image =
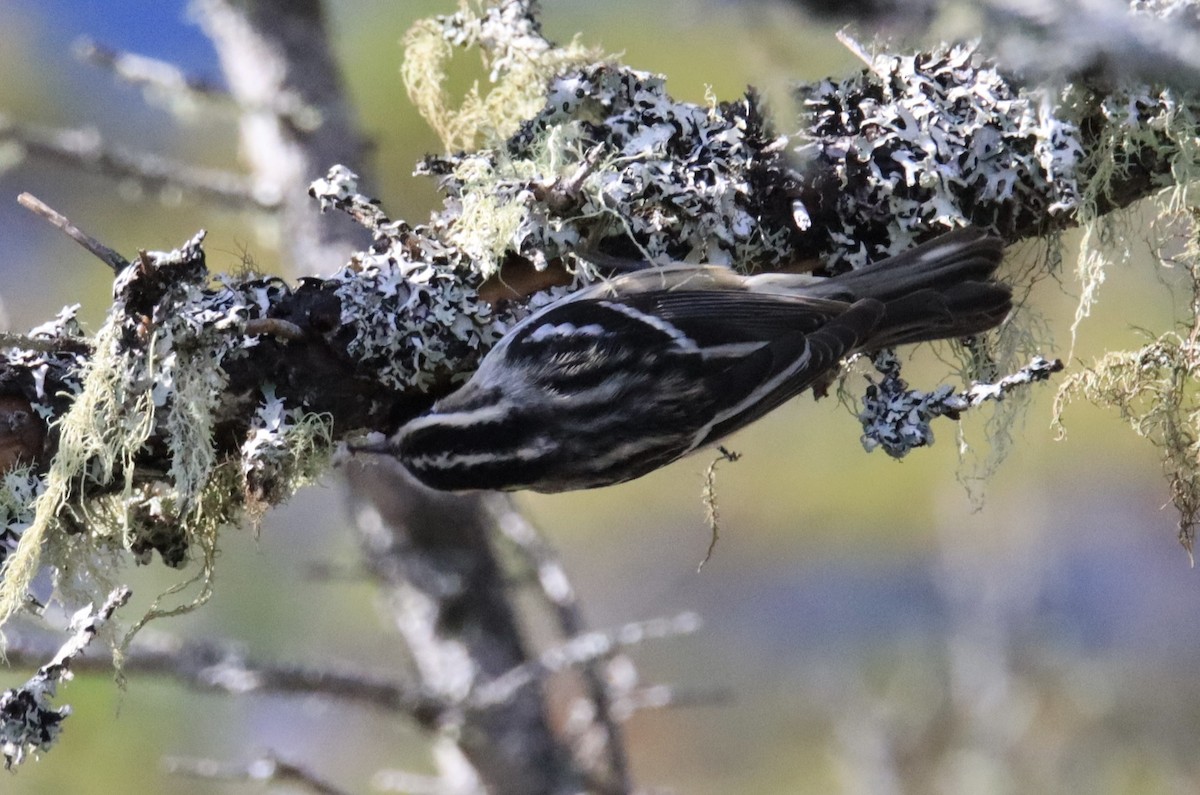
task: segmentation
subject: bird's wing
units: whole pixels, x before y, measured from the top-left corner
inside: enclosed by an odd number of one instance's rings
[[[519,361],[533,374],[543,365],[557,388],[591,389],[630,370],[682,367],[703,383],[704,405],[696,405],[696,416],[705,418],[690,447],[704,446],[758,419],[835,371],[841,359],[857,350],[878,326],[884,311],[882,303],[871,299],[850,303],[792,293],[749,292],[742,281],[725,269],[688,267],[620,277],[545,308],[516,327],[505,339],[503,355],[511,362]]]
[[[623,295],[613,300],[655,316],[673,325],[704,348],[735,342],[768,342],[789,334],[813,332],[848,309],[849,302],[811,297],[797,293],[765,293],[749,292],[739,289],[675,289]]]
[[[696,436],[693,447],[707,445],[758,419],[835,371],[840,361],[868,341],[884,316],[884,304],[870,299],[853,303],[813,297],[794,292],[782,293],[749,292],[742,289],[743,281],[709,280],[709,289],[691,289],[705,279],[695,277],[664,289],[634,290],[594,301],[609,306],[619,305],[623,310],[663,328],[684,345],[694,345],[701,361],[701,371],[709,398],[709,420]],[[653,285],[653,278],[642,284]]]
[[[835,372],[843,358],[855,352],[871,337],[884,315],[884,304],[872,299],[865,299],[845,307],[841,312],[810,332],[786,334],[774,338],[757,350],[740,357],[710,361],[707,376],[709,392],[714,398],[713,418],[694,440],[693,449],[714,443],[723,437],[755,421]]]

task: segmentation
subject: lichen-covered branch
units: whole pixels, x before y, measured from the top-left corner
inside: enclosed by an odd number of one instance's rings
[[[61,723],[70,712],[70,707],[54,708],[49,704],[57,692],[58,685],[70,679],[72,663],[88,646],[117,610],[129,600],[132,592],[124,586],[114,590],[98,609],[84,608],[73,617],[71,623],[72,637],[58,649],[50,661],[40,667],[34,676],[21,687],[0,692],[0,752],[4,754],[6,770],[22,762],[28,755],[42,752],[54,742],[61,730]]]
[[[933,441],[932,419],[942,416],[957,418],[964,412],[989,401],[1001,401],[1008,393],[1032,383],[1046,380],[1063,369],[1062,361],[1036,357],[1027,365],[993,383],[975,383],[961,392],[956,392],[948,385],[943,385],[930,392],[910,389],[906,381],[900,377],[900,364],[894,353],[888,351],[875,356],[873,364],[884,377],[867,388],[859,418],[863,426],[862,443],[867,452],[880,447],[893,458],[902,458],[914,449],[931,445]]]

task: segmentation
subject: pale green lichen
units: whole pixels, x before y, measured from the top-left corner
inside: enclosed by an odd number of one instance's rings
[[[1183,249],[1170,263],[1188,272],[1194,297],[1188,316],[1178,323],[1186,332],[1166,332],[1137,350],[1108,352],[1085,370],[1073,374],[1060,387],[1054,414],[1060,433],[1064,433],[1063,414],[1069,401],[1081,399],[1117,410],[1133,429],[1160,450],[1173,501],[1180,514],[1179,538],[1191,556],[1200,508],[1200,412],[1195,379],[1200,373],[1197,339],[1200,326],[1200,245],[1197,240],[1197,179],[1200,175],[1200,123],[1194,103],[1168,89],[1125,87],[1112,92],[1099,106],[1107,125],[1098,144],[1091,152],[1085,167],[1093,175],[1084,192],[1079,215],[1086,230],[1076,271],[1082,290],[1072,329],[1073,338],[1098,298],[1107,267],[1130,259],[1133,243],[1151,236],[1137,233],[1130,215],[1099,215],[1098,207],[1105,207],[1114,186],[1136,169],[1145,169],[1146,159],[1169,164],[1169,172],[1159,179],[1163,190],[1157,199],[1162,226],[1177,218],[1187,227]]]
[[[1169,164],[1169,172],[1160,177],[1159,184],[1164,190],[1158,200],[1164,214],[1173,215],[1196,206],[1195,196],[1197,179],[1200,174],[1200,124],[1194,104],[1169,89],[1127,86],[1114,90],[1099,103],[1097,109],[1106,124],[1080,168],[1090,175],[1081,194],[1078,220],[1086,231],[1075,270],[1082,291],[1071,329],[1073,342],[1083,321],[1089,316],[1104,281],[1106,269],[1129,261],[1135,222],[1120,214],[1100,214],[1112,198],[1113,186],[1127,178],[1131,171],[1144,169],[1146,157]]]
[[[279,502],[323,466],[330,443],[329,419],[284,409],[280,400],[267,406],[275,421],[255,424],[252,440],[231,459],[218,454],[213,433],[229,380],[222,366],[258,342],[245,336],[245,320],[261,311],[269,293],[283,288],[267,279],[209,286],[198,236],[176,252],[145,254],[118,276],[110,315],[91,341],[91,354],[79,361],[79,390],[57,421],[57,450],[40,484],[5,483],[13,501],[36,489],[38,496],[28,502],[31,515],[3,569],[0,585],[0,624],[24,605],[32,579],[44,564],[52,569],[57,597],[67,606],[91,601],[112,584],[125,552],[144,564],[157,552],[169,567],[196,563],[195,574],[164,592],[134,629],[151,619],[194,608],[209,597],[219,529],[242,519],[249,504],[259,513],[264,500]],[[167,469],[146,469],[151,438],[165,442]],[[198,594],[167,607],[166,600],[198,584]]]
[[[227,378],[220,366],[220,356],[215,362],[208,358],[217,353],[213,346],[189,348],[171,348],[172,342],[167,339],[162,352],[162,373],[155,374],[152,360],[151,375],[157,377],[153,393],[165,402],[169,396],[171,404],[166,419],[166,430],[170,451],[171,467],[168,478],[183,503],[178,507],[183,513],[197,507],[189,504],[210,479],[217,460],[213,437],[213,423],[214,413],[222,398]]]
[[[495,3],[461,1],[458,14],[418,21],[406,35],[402,76],[412,102],[449,151],[500,146],[523,122],[537,113],[544,104],[547,81],[569,70],[602,60],[602,51],[583,46],[577,38],[565,47],[555,46],[542,37],[536,13],[536,3],[529,0],[505,0]],[[489,72],[490,87],[483,92],[476,82],[455,105],[445,86],[448,66],[456,48],[477,47]]]
[[[1181,516],[1179,534],[1180,541],[1191,555],[1200,505],[1200,444],[1200,403],[1197,399],[1196,379],[1200,374],[1200,357],[1194,337],[1172,332],[1161,336],[1140,349],[1107,353],[1087,369],[1074,373],[1061,385],[1055,406],[1055,422],[1063,429],[1063,413],[1068,402],[1080,398],[1099,405],[1115,408],[1135,432],[1149,440],[1163,454],[1163,465],[1169,481],[1172,499]]]
[[[96,335],[94,356],[89,359],[81,376],[83,388],[59,423],[59,448],[47,471],[43,491],[32,503],[33,519],[0,574],[0,627],[24,605],[29,587],[40,568],[44,549],[48,558],[62,565],[71,555],[60,554],[62,535],[50,532],[59,525],[59,517],[69,500],[78,495],[79,485],[87,478],[103,483],[111,482],[120,470],[127,494],[132,491],[134,457],[153,429],[153,402],[147,389],[131,390],[127,378],[127,369],[117,345],[121,330],[118,313],[112,313],[109,321]]]
[[[494,189],[501,181],[526,181],[541,179],[549,172],[544,168],[550,164],[527,160],[514,160],[499,154],[494,163],[489,157],[464,157],[454,170],[454,178],[462,184],[455,223],[446,229],[446,239],[467,256],[483,278],[488,278],[499,271],[506,255],[523,226],[529,222],[532,198],[526,201],[499,192]]]
[[[1172,264],[1186,268],[1193,294],[1184,331],[1169,331],[1136,350],[1108,352],[1087,368],[1074,373],[1060,385],[1053,414],[1061,436],[1065,434],[1064,414],[1068,402],[1079,399],[1115,409],[1137,434],[1149,440],[1161,453],[1172,501],[1179,512],[1179,539],[1191,558],[1200,512],[1200,388],[1196,387],[1200,376],[1200,241],[1198,237],[1200,208],[1191,211],[1187,242]]]

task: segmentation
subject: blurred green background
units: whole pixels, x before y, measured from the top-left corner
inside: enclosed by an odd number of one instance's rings
[[[706,621],[701,633],[632,650],[643,680],[726,694],[717,704],[637,714],[628,725],[628,745],[639,784],[684,793],[1188,793],[1200,791],[1200,686],[1192,670],[1199,643],[1197,577],[1175,540],[1175,519],[1156,455],[1112,414],[1081,405],[1069,409],[1069,439],[1057,442],[1049,425],[1052,386],[1042,386],[1013,429],[1014,451],[985,486],[982,509],[962,487],[954,425],[942,421],[938,444],[900,463],[862,450],[852,414],[832,401],[797,400],[731,440],[744,459],[719,471],[723,537],[704,571],[695,572],[709,541],[700,494],[707,456],[694,457],[632,484],[590,493],[521,499],[565,558],[594,627],[695,609]],[[256,787],[167,778],[158,765],[166,754],[243,760],[268,749],[360,792],[379,767],[429,768],[422,736],[388,716],[315,701],[199,695],[165,682],[134,679],[123,695],[107,677],[81,677],[62,692],[75,711],[56,750],[0,782],[0,791],[22,795],[246,792]],[[305,575],[313,562],[353,567],[357,554],[334,475],[267,517],[261,532],[227,531],[211,605],[162,629],[184,635],[238,639],[254,657],[316,664],[346,662],[389,672],[405,655],[370,587],[355,581],[316,581]],[[71,59],[68,44],[83,33],[117,47],[180,60],[192,71],[217,78],[212,53],[178,1],[3,0],[0,11],[0,112],[20,121],[98,127],[110,141],[220,166],[236,157],[232,120],[179,126],[141,103],[136,92]],[[14,203],[17,192],[29,190],[120,251],[173,247],[204,226],[212,269],[235,269],[247,251],[260,267],[278,267],[269,231],[249,219],[186,201],[170,202],[47,163],[28,161],[0,173],[0,294],[15,330],[41,322],[78,300],[93,328],[108,305],[109,276],[95,260]],[[561,40],[579,31],[639,68],[666,73],[674,96],[700,101],[707,87],[729,100],[754,83],[770,96],[781,130],[792,127],[788,84],[858,68],[830,30],[770,4],[558,0],[544,5],[548,34]],[[438,146],[405,99],[397,71],[402,33],[416,17],[453,10],[451,0],[344,0],[332,5],[338,49],[364,125],[376,142],[380,195],[391,215],[421,221],[437,201],[430,183],[410,177],[414,160]],[[1187,293],[1143,255],[1110,273],[1094,317],[1083,326],[1072,369],[1107,349],[1139,346],[1142,330],[1166,331]],[[1068,277],[1040,282],[1031,300],[1052,326],[1055,356],[1068,353],[1075,286]],[[173,579],[153,566],[131,574],[139,606]],[[947,372],[928,351],[905,375],[932,387]],[[1029,245],[1012,253],[1014,269],[1038,253]],[[23,681],[29,671],[3,671],[0,687]],[[971,419],[971,438],[982,436],[982,420]]]

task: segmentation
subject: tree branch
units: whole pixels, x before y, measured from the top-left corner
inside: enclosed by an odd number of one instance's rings
[[[112,591],[98,609],[85,608],[74,615],[71,622],[72,636],[22,687],[0,692],[0,749],[4,754],[6,770],[21,763],[27,755],[44,751],[54,742],[61,729],[61,721],[71,712],[69,707],[53,709],[49,701],[56,695],[58,686],[72,677],[72,666],[117,610],[128,602],[131,592],[126,586]]]
[[[49,222],[103,262],[108,265],[114,274],[118,274],[130,263],[117,252],[81,230],[65,217],[29,193],[23,193],[18,196],[18,203]]]
[[[12,141],[27,155],[41,158],[81,171],[98,174],[120,181],[131,180],[145,191],[175,191],[236,209],[251,207],[268,211],[276,210],[276,200],[256,193],[250,181],[242,175],[223,170],[198,167],[171,160],[149,152],[137,151],[106,144],[99,132],[91,128],[67,129],[31,124],[19,124],[0,114],[0,142]]]
[[[224,762],[210,759],[189,759],[174,757],[164,760],[164,768],[173,775],[210,781],[247,782],[262,784],[290,784],[299,789],[321,795],[349,795],[349,792],[325,781],[304,767],[283,760],[271,752],[259,758],[242,764]]]

